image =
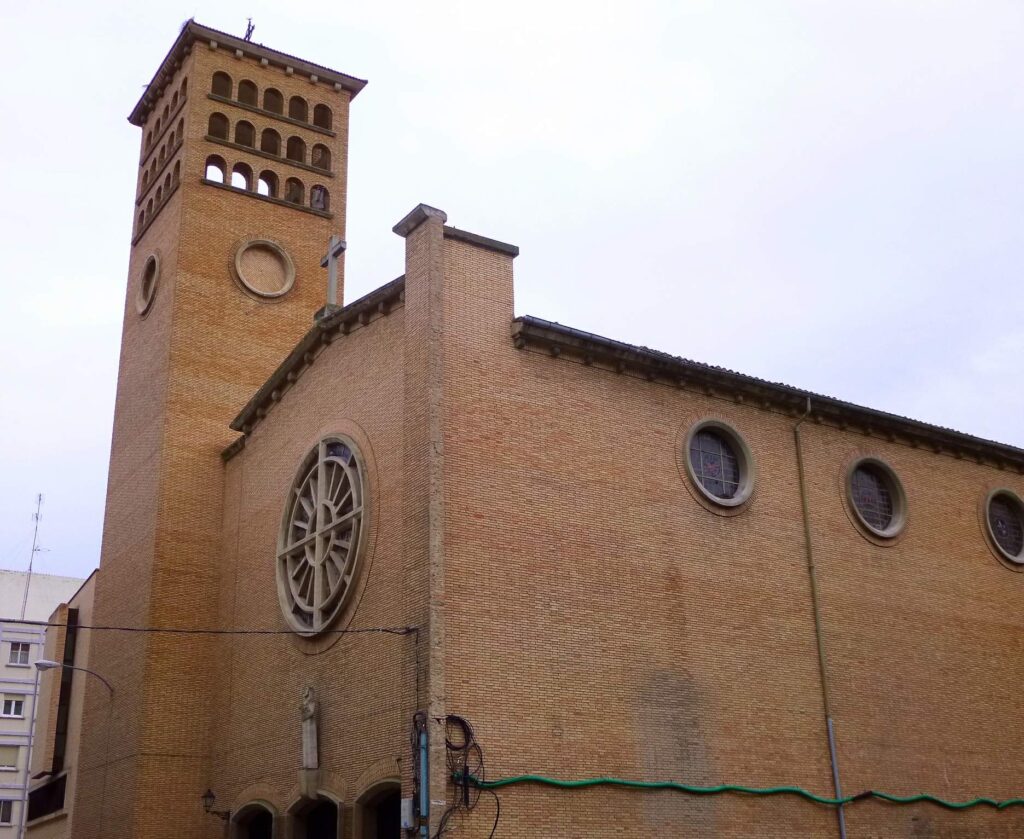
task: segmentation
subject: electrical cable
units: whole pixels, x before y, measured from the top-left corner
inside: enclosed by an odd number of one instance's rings
[[[219,635],[251,635],[255,636],[294,635],[294,631],[290,629],[197,629],[177,627],[136,627],[112,625],[97,625],[75,624],[73,626],[80,630],[109,631],[132,633],[146,633],[214,636]],[[373,634],[410,635],[418,632],[418,627],[411,626],[323,629],[320,634],[327,635]],[[69,623],[25,620],[0,618],[0,622],[39,627],[67,628]]]
[[[1000,810],[1013,806],[1024,805],[1024,798],[1014,798],[998,801],[984,796],[961,802],[950,801],[925,793],[906,796],[900,796],[876,790],[869,790],[853,795],[836,798],[820,796],[797,786],[782,786],[761,788],[727,784],[715,786],[698,786],[669,781],[638,781],[607,777],[576,780],[562,780],[539,775],[526,774],[489,781],[470,775],[468,781],[483,790],[493,790],[510,785],[528,783],[543,785],[563,789],[575,789],[606,785],[649,790],[670,789],[697,795],[732,793],[755,795],[770,795],[789,794],[798,796],[812,802],[828,806],[840,806],[874,798],[896,804],[930,803],[952,810],[962,810],[981,805],[988,805]],[[456,782],[462,781],[461,776]]]
[[[456,787],[456,795],[439,820],[438,828],[431,839],[441,839],[449,829],[452,818],[459,812],[472,812],[476,807],[483,791],[491,792],[496,802],[496,815],[490,835],[491,839],[495,836],[500,816],[500,800],[498,794],[480,785],[486,782],[482,749],[477,741],[471,724],[465,718],[455,715],[448,715],[440,720],[445,726],[446,761],[448,772]]]

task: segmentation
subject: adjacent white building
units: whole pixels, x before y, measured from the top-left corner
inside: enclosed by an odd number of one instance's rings
[[[59,604],[67,602],[83,583],[83,579],[34,573],[30,577],[26,572],[0,569],[0,839],[13,839],[18,833],[21,817],[21,800],[27,771],[28,747],[35,714],[35,679],[34,662],[41,657],[45,634],[43,626],[35,626],[21,621],[45,622]],[[23,602],[25,609],[22,620]]]

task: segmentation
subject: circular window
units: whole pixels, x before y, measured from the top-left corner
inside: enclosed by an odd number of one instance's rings
[[[155,297],[159,276],[160,263],[157,254],[151,254],[147,259],[144,265],[136,298],[137,311],[141,315],[147,314]]]
[[[1000,553],[1013,563],[1024,564],[1024,505],[1016,495],[1006,490],[997,490],[990,495],[986,507],[986,519],[989,535]]]
[[[275,298],[284,295],[292,288],[295,278],[295,269],[291,258],[281,246],[269,240],[258,239],[245,242],[236,252],[234,263],[237,278],[246,290],[259,297],[266,298]]]
[[[716,504],[731,507],[739,506],[749,499],[753,484],[753,470],[749,450],[737,433],[723,423],[715,421],[706,421],[695,426],[689,433],[686,444],[686,457],[687,471],[692,481],[701,493]]]
[[[905,519],[905,496],[901,485],[892,470],[881,461],[871,458],[858,461],[848,473],[847,488],[849,500],[860,522],[870,533],[886,539],[894,537],[902,530]]]
[[[364,469],[354,444],[345,437],[331,437],[323,440],[307,455],[292,486],[282,522],[277,561],[277,586],[283,612],[291,627],[302,635],[314,635],[326,629],[340,613],[355,587],[364,523]]]

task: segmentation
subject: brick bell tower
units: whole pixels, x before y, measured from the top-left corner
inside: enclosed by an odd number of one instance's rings
[[[325,277],[319,263],[331,236],[345,237],[349,103],[366,82],[188,21],[128,119],[142,130],[102,550],[95,605],[95,624],[133,627],[203,629],[214,626],[219,593],[219,554],[224,510],[221,452],[234,438],[228,423],[305,333],[325,297]],[[92,640],[91,665],[115,686],[112,708],[104,691],[88,680],[80,768],[70,829],[75,837],[206,837],[212,826],[199,801],[208,779],[209,734],[217,670],[211,636],[97,631]]]

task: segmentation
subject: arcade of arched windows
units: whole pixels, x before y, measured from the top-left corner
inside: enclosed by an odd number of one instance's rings
[[[224,113],[214,111],[208,119],[206,140],[248,151],[258,156],[283,162],[321,176],[332,177],[332,153],[328,146],[322,143],[314,143],[309,150],[304,139],[296,135],[285,138],[274,128],[267,127],[260,130],[247,119],[238,120],[234,125]]]
[[[175,127],[175,119],[186,103],[187,77],[172,89],[167,89],[162,95],[166,101],[163,107],[159,112],[155,106],[150,117],[152,125],[145,131],[140,166],[145,166],[148,160],[160,146],[163,132],[170,134]],[[177,129],[180,136],[181,119],[177,123]]]
[[[167,168],[182,144],[184,133],[184,120],[182,116],[168,132],[162,143],[149,156],[143,167],[138,187],[136,204],[140,205],[145,199],[152,186],[156,184],[162,171]]]
[[[147,190],[148,199],[144,193],[137,201],[137,212],[133,244],[139,240],[144,232],[159,214],[179,185],[181,177],[181,159],[176,159],[171,166],[172,156],[151,181]]]
[[[238,81],[237,88],[231,76],[222,70],[213,74],[210,89],[210,98],[222,101],[287,122],[310,128],[333,136],[333,113],[330,107],[322,102],[312,104],[302,96],[294,95],[286,100],[281,91],[273,87],[267,87],[261,95],[258,87],[252,80],[245,78]]]
[[[282,182],[278,173],[270,169],[255,170],[251,165],[241,160],[231,165],[221,155],[212,154],[207,157],[204,170],[204,181],[221,185],[280,203],[290,204],[300,208],[322,213],[330,213],[330,193],[326,186],[315,182],[309,187],[299,178],[289,177]]]

